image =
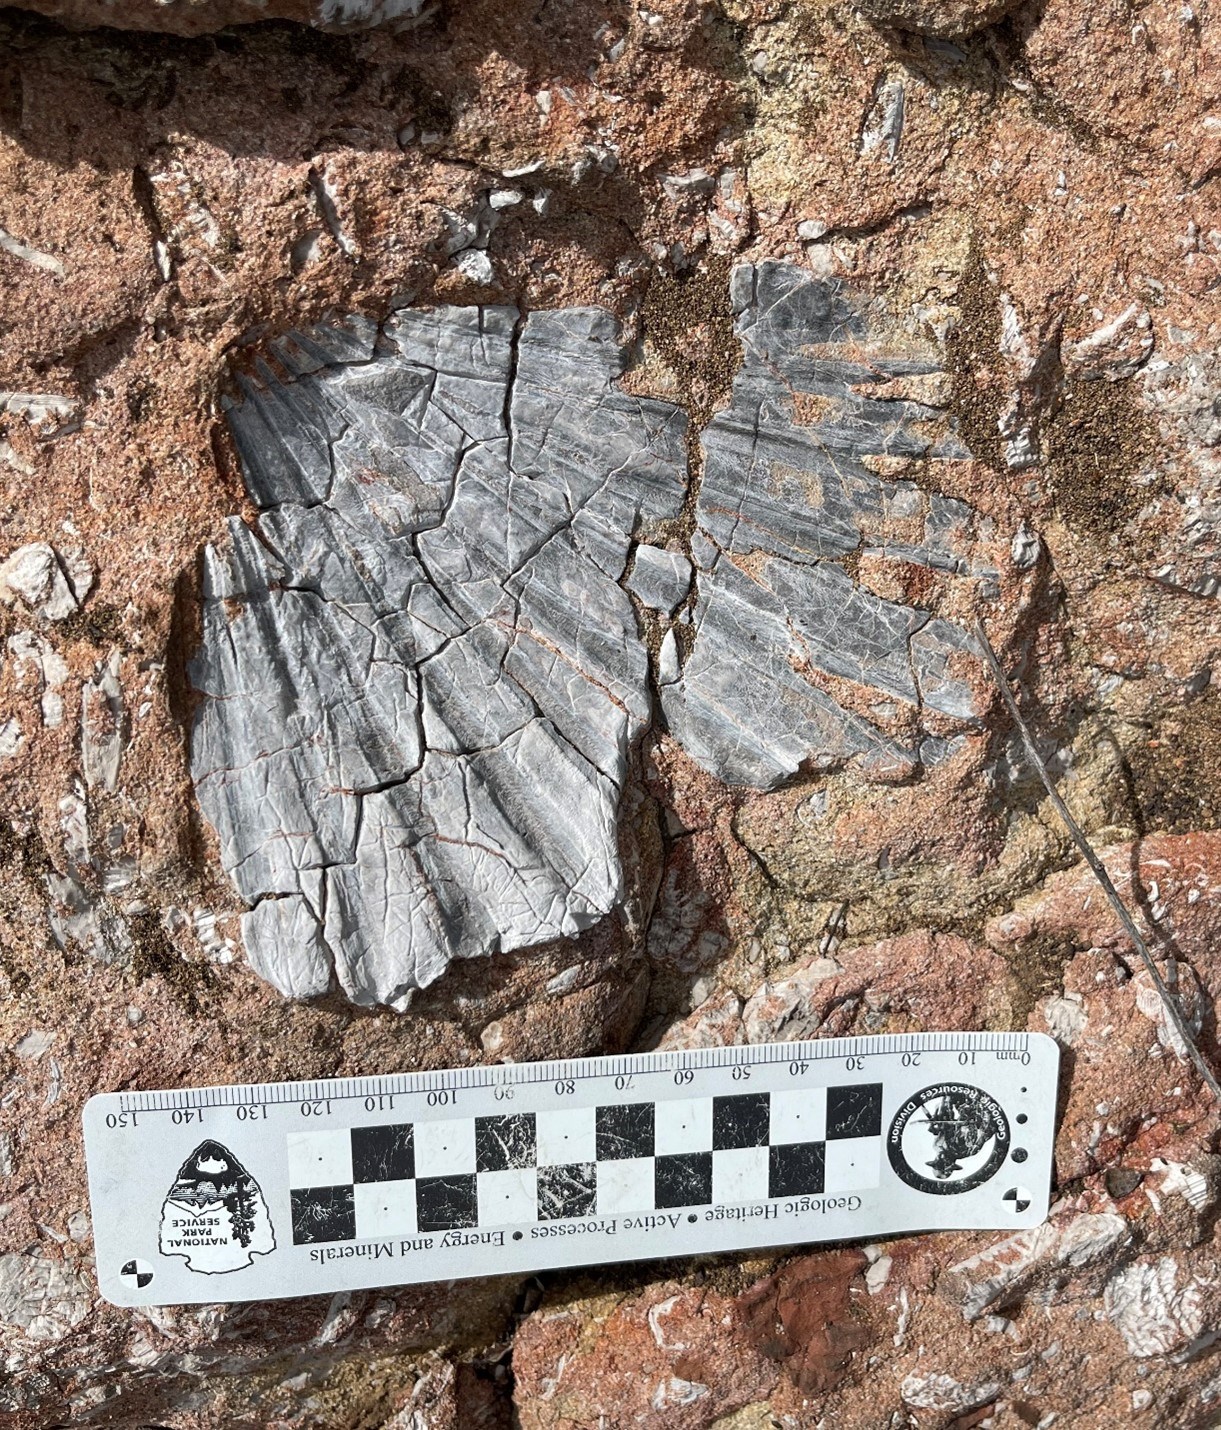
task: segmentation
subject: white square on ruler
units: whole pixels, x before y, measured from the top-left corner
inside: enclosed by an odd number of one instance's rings
[[[596,1161],[596,1120],[594,1107],[540,1111],[536,1116],[536,1161],[538,1166],[589,1163]]]
[[[825,1169],[824,1190],[829,1195],[848,1191],[874,1188],[879,1185],[882,1137],[873,1136],[828,1140],[825,1145]]]
[[[807,1089],[788,1089],[772,1092],[770,1096],[770,1142],[774,1145],[781,1145],[822,1141],[825,1135],[826,1092],[824,1088]]]
[[[353,1179],[350,1132],[346,1128],[338,1130],[316,1131],[287,1134],[287,1155],[290,1187],[302,1189],[349,1184]]]
[[[360,1240],[400,1235],[415,1234],[417,1227],[414,1181],[408,1179],[356,1184],[353,1188],[356,1236]]]
[[[533,1167],[481,1173],[477,1176],[478,1222],[479,1227],[499,1226],[522,1222],[534,1222],[538,1219],[537,1196],[537,1172]]]
[[[655,1205],[655,1158],[642,1157],[597,1162],[597,1213],[603,1214],[653,1210]]]
[[[750,1147],[714,1151],[712,1195],[714,1204],[732,1204],[763,1200],[769,1195],[769,1147]]]
[[[712,1101],[708,1098],[687,1100],[659,1101],[655,1106],[655,1154],[662,1155],[710,1150],[712,1146]]]
[[[474,1124],[472,1118],[431,1122],[415,1122],[413,1132],[415,1173],[417,1178],[475,1173],[476,1167]]]

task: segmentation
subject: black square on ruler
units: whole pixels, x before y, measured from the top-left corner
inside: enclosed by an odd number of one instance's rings
[[[537,1172],[537,1203],[539,1220],[548,1220],[581,1217],[593,1214],[596,1208],[596,1163],[575,1163],[542,1167]]]
[[[354,1182],[361,1183],[411,1179],[414,1175],[413,1127],[410,1123],[352,1128],[350,1136]]]
[[[622,1106],[601,1106],[596,1109],[596,1154],[599,1161],[617,1160],[640,1157],[652,1156],[654,1151],[654,1103],[630,1103]]]
[[[827,1091],[826,1126],[826,1139],[833,1139],[881,1135],[882,1083],[831,1087]]]
[[[772,1146],[769,1155],[769,1197],[793,1197],[823,1193],[825,1172],[825,1147],[823,1142],[814,1142]]]
[[[697,1152],[692,1153],[658,1156],[655,1161],[655,1207],[660,1208],[708,1205],[712,1203],[712,1152]]]
[[[536,1142],[535,1117],[533,1113],[475,1118],[476,1169],[480,1172],[499,1171],[534,1167],[536,1163]]]
[[[714,1097],[712,1147],[716,1151],[769,1145],[770,1098],[768,1093]]]
[[[439,1231],[476,1226],[478,1222],[477,1174],[456,1174],[448,1176],[421,1178],[416,1181],[417,1226],[420,1232]]]
[[[349,1184],[329,1187],[290,1190],[291,1212],[294,1244],[354,1240],[356,1235],[353,1187]]]

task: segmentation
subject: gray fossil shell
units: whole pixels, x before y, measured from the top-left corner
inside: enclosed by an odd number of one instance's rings
[[[676,406],[628,395],[615,385],[626,361],[612,317],[596,308],[519,315],[507,307],[402,311],[378,329],[363,320],[279,340],[227,413],[250,495],[260,510],[256,530],[232,518],[227,541],[205,552],[203,642],[190,674],[202,697],[193,732],[192,769],[202,809],[219,834],[223,864],[250,907],[243,930],[253,967],[290,997],[315,996],[337,979],[352,1000],[402,1005],[457,958],[517,950],[580,934],[623,901],[616,819],[634,745],[655,717],[646,651],[630,595],[694,626],[684,663],[671,633],[657,672],[665,721],[692,756],[725,781],[769,789],[803,766],[858,757],[869,767],[911,766],[944,753],[945,741],[921,728],[922,710],[970,722],[973,696],[946,664],[970,645],[960,628],[864,591],[836,559],[873,547],[918,564],[971,573],[973,514],[963,505],[878,476],[861,460],[871,455],[959,458],[963,449],[927,435],[935,411],[918,403],[858,396],[854,387],[936,369],[935,358],[870,354],[864,322],[840,286],[776,263],[737,270],[733,293],[745,358],[730,405],[703,433],[706,461],[689,553],[640,547],[640,539],[680,516],[687,496],[686,417]],[[907,742],[839,703],[808,672],[825,672],[916,712]],[[820,420],[803,422],[794,405],[802,394],[819,399]]]

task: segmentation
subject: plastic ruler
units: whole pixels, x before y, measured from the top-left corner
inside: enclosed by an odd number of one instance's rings
[[[104,1094],[89,1100],[84,1126],[100,1288],[106,1299],[124,1306],[240,1301],[801,1243],[870,1239],[915,1230],[1031,1227],[1048,1214],[1059,1053],[1050,1037],[1015,1033],[931,1033],[680,1051],[323,1081]]]

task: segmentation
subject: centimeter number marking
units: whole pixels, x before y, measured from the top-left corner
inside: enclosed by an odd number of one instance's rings
[[[1029,1036],[1024,1033],[941,1033],[922,1035],[882,1035],[818,1041],[673,1051],[547,1062],[477,1066],[462,1069],[368,1077],[119,1094],[120,1108],[125,1113],[363,1098],[371,1096],[465,1090],[546,1082],[554,1080],[577,1081],[671,1072],[711,1070],[787,1062],[813,1062],[901,1055],[905,1066],[915,1066],[919,1053],[994,1053],[1023,1063],[1029,1060]]]

